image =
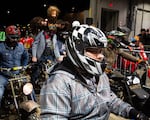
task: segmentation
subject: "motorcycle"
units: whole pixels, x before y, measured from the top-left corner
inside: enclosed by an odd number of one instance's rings
[[[145,68],[140,66],[146,65],[144,62],[144,64],[140,61],[141,62],[136,62],[136,57],[141,58],[138,60],[142,60],[141,59],[146,61],[147,59],[145,55],[146,55],[144,50],[141,45],[140,47],[142,48],[138,49],[138,52],[135,52],[135,49],[132,48],[137,48],[139,47],[135,44],[131,44],[131,43],[121,39],[122,37],[117,38],[113,36],[109,36],[111,37],[107,37],[110,39],[110,43],[113,47],[117,48],[121,48],[124,51],[128,52],[133,55],[135,55],[134,62],[129,61],[131,60],[124,59],[126,58],[118,54],[117,58],[115,58],[116,62],[114,66],[111,67],[113,67],[112,71],[109,72],[108,70],[105,72],[108,72],[108,76],[110,79],[110,85],[113,92],[121,99],[126,102],[130,104],[138,110],[143,112],[144,113],[148,116],[150,116],[150,112],[147,111],[149,111],[150,103],[147,102],[150,101],[150,93],[146,91],[144,87],[143,86],[143,76],[145,72]],[[137,72],[138,70],[144,73],[139,73]]]
[[[35,101],[33,94],[33,85],[31,84],[30,77],[27,73],[27,71],[30,66],[31,65],[26,65],[28,66],[21,66],[10,68],[0,68],[0,71],[3,72],[9,76],[8,81],[8,85],[7,85],[3,96],[2,101],[1,111],[3,111],[3,114],[1,114],[1,118],[9,120],[40,120],[40,108],[39,104]],[[20,73],[18,74],[13,74],[12,71],[18,71],[19,69]]]
[[[141,84],[141,81],[136,73],[133,73],[129,75],[129,74],[124,75],[120,74],[120,71],[113,71],[112,73],[108,75],[110,79],[110,85],[113,92],[121,99],[126,102],[130,104],[138,110],[143,112],[144,113],[148,116],[150,116],[150,112],[147,112],[149,108],[146,108],[148,104],[147,104],[148,102],[146,101],[150,101],[150,94],[144,89],[143,88]]]
[[[136,56],[145,61],[141,64],[135,63],[134,63],[128,60],[122,59],[123,61],[122,60],[122,65],[124,65],[122,71],[126,69],[127,70],[131,73],[134,72],[136,72],[141,81],[141,84],[144,89],[150,92],[150,66],[148,60],[148,58],[145,51],[143,50],[145,49],[135,49],[135,48],[131,51],[129,52],[132,52],[132,55]],[[128,51],[127,48],[126,51]]]
[[[44,81],[48,79],[51,68],[52,70],[51,66],[52,67],[54,63],[53,63],[49,60],[48,60],[44,62],[31,63],[31,67],[29,71],[28,69],[28,72],[31,76],[31,80],[34,86],[35,91],[38,95],[39,94],[41,87],[42,86]]]

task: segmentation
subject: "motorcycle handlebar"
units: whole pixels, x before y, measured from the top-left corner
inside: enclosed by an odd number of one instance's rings
[[[14,71],[27,69],[29,66],[29,65],[25,66],[17,66],[10,68],[6,68],[0,67],[0,71]]]

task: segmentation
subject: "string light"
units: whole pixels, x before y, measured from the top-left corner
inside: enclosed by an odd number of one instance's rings
[[[10,12],[10,11],[9,8],[6,12],[9,16]]]

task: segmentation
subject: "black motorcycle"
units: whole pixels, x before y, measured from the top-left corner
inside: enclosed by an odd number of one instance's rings
[[[1,112],[2,110],[1,118],[9,120],[40,120],[40,107],[38,103],[35,100],[33,92],[33,87],[30,81],[30,77],[27,73],[27,68],[28,70],[29,66],[17,66],[19,67],[7,68],[0,68],[0,71],[5,73],[8,77],[8,84],[6,87],[2,101]],[[18,71],[19,69],[20,73],[18,74],[13,74],[12,71]]]
[[[50,70],[51,70],[54,63],[53,63],[49,60],[42,62],[31,63],[31,66],[29,70],[28,69],[28,73],[29,73],[31,77],[31,81],[34,86],[35,91],[38,95],[39,94],[41,87],[43,84],[43,82],[47,80],[49,76]]]
[[[108,75],[110,79],[110,84],[112,91],[114,91],[115,94],[124,101],[130,104],[138,110],[143,112],[148,116],[150,116],[150,112],[147,111],[149,111],[150,104],[148,104],[148,100],[149,102],[150,100],[150,94],[144,89],[143,88],[141,84],[141,80],[139,78],[136,73],[133,73],[129,75],[126,74],[126,75],[119,74],[121,73],[118,71],[113,71],[112,73]],[[147,106],[148,105],[149,105],[149,107]]]

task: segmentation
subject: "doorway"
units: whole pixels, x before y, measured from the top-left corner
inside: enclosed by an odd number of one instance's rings
[[[110,31],[116,29],[117,29],[118,25],[118,23],[119,11],[118,10],[114,10],[105,8],[102,8],[101,23],[101,29],[105,32]]]

